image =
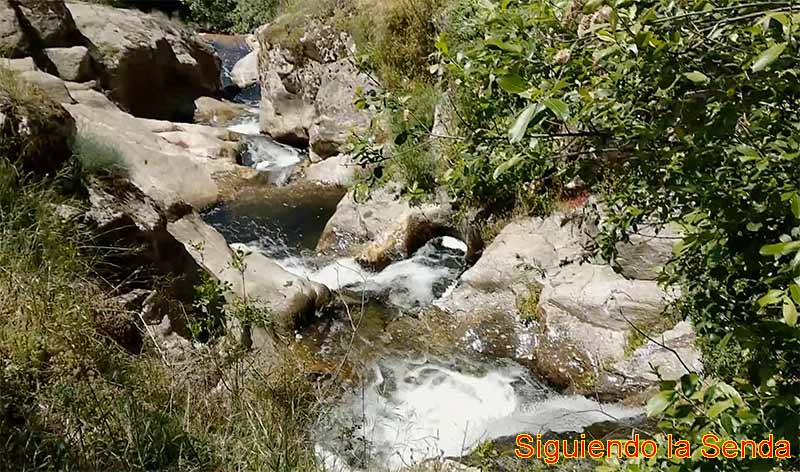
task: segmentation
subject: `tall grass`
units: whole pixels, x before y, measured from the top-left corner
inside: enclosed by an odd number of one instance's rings
[[[74,219],[63,219],[57,205],[63,202],[81,206],[58,193],[57,179],[43,179],[23,172],[7,158],[0,158],[0,421],[0,470],[269,470],[280,471],[313,470],[313,457],[306,432],[314,417],[317,396],[301,365],[290,358],[262,365],[254,354],[236,351],[224,338],[200,347],[188,347],[178,358],[162,357],[151,343],[140,353],[133,353],[115,339],[121,323],[148,342],[140,320],[113,299],[120,289],[103,281],[104,250],[95,247],[93,230]]]

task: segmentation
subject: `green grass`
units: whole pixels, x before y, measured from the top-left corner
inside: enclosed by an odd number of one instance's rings
[[[261,470],[282,471],[313,470],[313,456],[308,445],[308,430],[321,403],[301,364],[288,354],[268,366],[260,364],[254,354],[237,351],[234,342],[222,337],[200,350],[189,349],[176,361],[164,360],[143,333],[137,317],[111,301],[116,288],[105,282],[100,269],[105,250],[94,246],[95,237],[89,227],[59,218],[53,204],[63,200],[52,180],[35,179],[18,171],[8,159],[0,159],[0,392],[0,435],[3,439],[5,463],[17,470]],[[122,323],[146,342],[142,353],[131,352],[115,339]]]

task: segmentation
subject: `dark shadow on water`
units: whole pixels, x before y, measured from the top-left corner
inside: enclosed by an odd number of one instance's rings
[[[286,187],[266,186],[245,191],[234,200],[222,203],[205,213],[203,217],[207,222],[220,231],[229,243],[257,244],[268,256],[281,257],[298,255],[305,250],[314,250],[325,226],[346,191],[340,187],[326,187],[310,184],[294,184]]]

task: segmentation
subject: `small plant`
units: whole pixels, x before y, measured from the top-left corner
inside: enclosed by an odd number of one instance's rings
[[[73,146],[73,154],[79,165],[81,172],[85,175],[92,175],[116,177],[126,177],[128,172],[122,155],[111,145],[102,141],[98,138],[81,136],[77,138]]]
[[[542,289],[542,285],[538,284],[528,284],[528,293],[524,296],[518,296],[516,302],[517,310],[519,311],[520,317],[523,321],[529,322],[539,320],[540,314],[539,301]]]

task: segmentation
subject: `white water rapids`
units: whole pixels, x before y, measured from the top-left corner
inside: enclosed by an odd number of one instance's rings
[[[532,376],[527,368],[511,360],[494,358],[484,351],[481,334],[471,331],[463,346],[452,346],[452,355],[444,358],[410,357],[401,346],[388,346],[382,335],[369,334],[368,344],[377,353],[367,361],[362,384],[339,399],[331,412],[320,420],[316,449],[320,465],[329,472],[395,470],[432,458],[462,456],[484,441],[521,433],[580,431],[592,423],[635,416],[641,412],[617,405],[602,404],[584,397],[559,395]],[[395,263],[378,272],[366,270],[352,257],[324,259],[313,253],[316,240],[336,206],[333,195],[294,183],[285,185],[294,168],[305,158],[304,153],[260,134],[257,108],[227,129],[244,135],[242,163],[266,172],[272,185],[284,186],[246,201],[232,202],[212,209],[203,217],[223,233],[229,243],[242,243],[271,257],[288,271],[323,284],[333,290],[363,297],[381,306],[386,317],[415,316],[432,305],[455,284],[464,267],[465,243],[449,236],[430,241],[409,258]],[[349,330],[351,325],[339,320],[339,330]]]

